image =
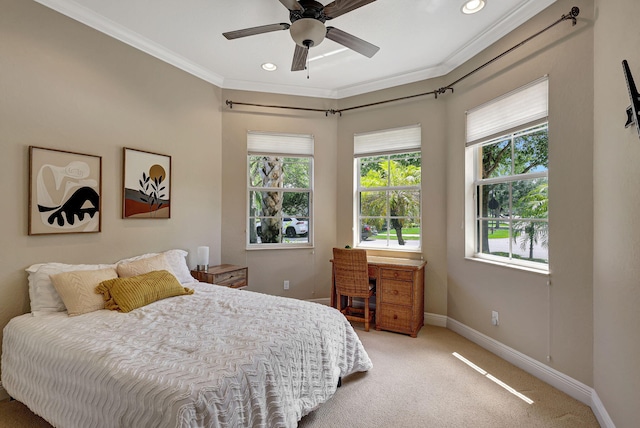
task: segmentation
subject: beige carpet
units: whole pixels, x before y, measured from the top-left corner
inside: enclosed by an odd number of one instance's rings
[[[358,333],[374,364],[373,369],[367,373],[355,374],[345,379],[342,386],[328,402],[301,420],[299,426],[307,428],[328,427],[475,427],[545,427],[574,427],[579,428],[600,427],[590,408],[508,363],[451,331],[442,328],[427,326],[423,328],[416,339],[403,335],[386,332],[364,332],[357,324]],[[0,428],[50,428],[49,424],[33,414],[21,402],[0,402]],[[534,402],[529,404],[492,380],[491,375]],[[487,373],[481,373],[453,355],[454,352]]]

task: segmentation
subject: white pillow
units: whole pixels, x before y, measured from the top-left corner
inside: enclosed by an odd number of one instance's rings
[[[61,298],[55,289],[51,280],[50,275],[66,272],[86,270],[94,270],[111,268],[115,268],[114,264],[75,265],[59,263],[42,263],[35,264],[27,268],[28,276],[30,302],[32,316],[38,316],[53,312],[58,312],[65,311],[66,308]]]
[[[181,284],[185,284],[189,283],[198,282],[193,277],[187,264],[186,259],[188,252],[183,250],[177,249],[173,249],[164,252],[165,258],[171,267],[174,274]]]
[[[156,256],[160,254],[163,254],[171,269],[170,270],[178,280],[182,284],[197,282],[192,276],[186,262],[186,257],[189,253],[180,249],[173,249],[160,253],[149,253],[121,260],[117,262],[117,264],[124,263],[129,263],[143,259]]]

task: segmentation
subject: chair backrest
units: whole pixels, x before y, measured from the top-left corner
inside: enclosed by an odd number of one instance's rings
[[[367,297],[369,294],[369,287],[368,264],[365,250],[361,249],[349,249],[333,248],[333,264],[336,292],[341,295],[356,297]]]

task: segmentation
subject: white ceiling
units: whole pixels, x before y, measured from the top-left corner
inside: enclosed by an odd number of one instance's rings
[[[487,0],[486,8],[474,15],[465,15],[460,11],[464,0],[378,0],[326,23],[381,47],[373,58],[368,58],[327,39],[310,50],[309,80],[305,71],[290,72],[295,44],[286,30],[256,35],[234,40],[226,40],[221,33],[250,27],[284,22],[289,24],[289,11],[277,0],[34,0],[216,85],[223,88],[312,96],[337,99],[434,77],[446,74],[556,1],[554,0]],[[276,72],[265,72],[260,66],[269,61],[279,66]],[[325,6],[332,0],[320,0]]]

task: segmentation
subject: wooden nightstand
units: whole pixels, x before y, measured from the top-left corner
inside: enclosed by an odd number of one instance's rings
[[[245,288],[248,284],[248,268],[229,264],[223,264],[210,267],[205,271],[191,270],[191,274],[197,281],[209,283],[232,288]]]

